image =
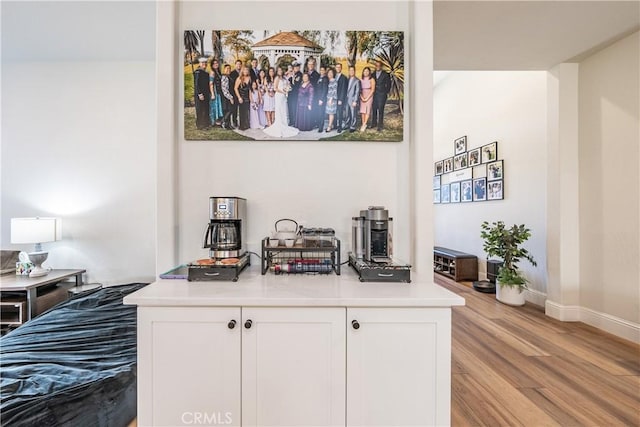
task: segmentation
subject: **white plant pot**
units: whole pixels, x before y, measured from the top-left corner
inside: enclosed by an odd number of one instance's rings
[[[502,286],[498,280],[496,282],[496,299],[501,302],[508,305],[515,306],[521,306],[525,304],[525,295],[524,288],[517,286]]]

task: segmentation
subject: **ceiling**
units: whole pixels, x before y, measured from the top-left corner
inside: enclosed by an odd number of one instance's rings
[[[636,1],[469,1],[442,0],[434,2],[434,70],[546,70],[562,62],[576,62],[589,55],[640,29],[640,2]]]
[[[559,63],[576,60],[606,46],[640,28],[640,1],[472,1],[440,0],[434,2],[434,69],[439,70],[546,70]],[[2,61],[127,60],[153,60],[155,56],[155,1],[4,1],[0,2],[2,37]]]

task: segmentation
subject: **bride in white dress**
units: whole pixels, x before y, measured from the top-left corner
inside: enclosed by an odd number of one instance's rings
[[[278,67],[274,84],[275,92],[275,119],[272,125],[264,129],[264,132],[268,135],[275,138],[283,138],[295,136],[299,133],[299,130],[288,125],[288,117],[287,92],[290,90],[288,81],[283,76],[283,72],[282,68]]]

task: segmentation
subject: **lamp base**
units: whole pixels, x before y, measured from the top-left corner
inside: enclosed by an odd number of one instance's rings
[[[49,273],[49,269],[43,268],[42,265],[48,257],[48,252],[44,251],[34,252],[28,254],[30,261],[35,265],[32,271],[30,272],[29,277],[39,277],[47,275]]]
[[[45,276],[49,273],[49,270],[40,266],[36,265],[30,273],[29,276],[30,278]]]

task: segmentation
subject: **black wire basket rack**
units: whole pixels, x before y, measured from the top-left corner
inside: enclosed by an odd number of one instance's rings
[[[329,244],[326,240],[321,245],[307,239],[298,238],[292,246],[287,246],[280,240],[265,238],[262,241],[262,259],[261,272],[263,276],[270,271],[275,274],[329,274],[334,273],[340,276],[340,240],[334,237]]]

